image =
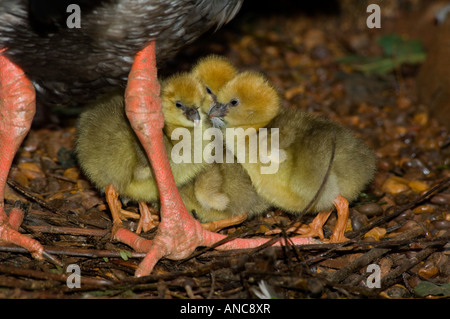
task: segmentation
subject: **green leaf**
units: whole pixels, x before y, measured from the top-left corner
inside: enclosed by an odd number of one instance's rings
[[[50,272],[56,274],[62,274],[64,270],[62,267],[56,265],[54,269],[50,269]]]
[[[394,69],[395,67],[395,63],[392,59],[386,58],[382,59],[379,59],[360,65],[354,68],[366,74],[384,74],[388,73]]]
[[[424,297],[428,295],[437,295],[450,296],[450,283],[440,285],[425,281],[423,281],[418,284],[414,289],[415,294],[421,297]]]
[[[426,57],[421,41],[419,40],[402,37],[396,34],[389,34],[378,38],[377,42],[381,47],[383,51],[383,56],[367,57],[351,55],[338,59],[337,62],[352,65],[355,70],[368,74],[385,74],[391,72],[405,63],[412,64],[417,64],[423,62]]]
[[[400,36],[396,34],[389,34],[378,38],[377,42],[382,48],[386,56],[404,56],[413,54],[424,53],[424,50],[421,41],[416,39],[410,39]]]
[[[382,36],[377,40],[378,45],[380,45],[384,51],[385,55],[392,56],[397,51],[396,49],[398,46],[403,40],[399,35],[395,34],[390,34]]]
[[[401,56],[396,59],[398,67],[399,65],[406,63],[413,64],[417,64],[426,60],[426,54],[424,53],[412,53],[414,54],[410,54],[402,56]]]
[[[121,258],[126,261],[130,258],[132,257],[132,253],[130,251],[122,250],[121,249],[120,254]]]

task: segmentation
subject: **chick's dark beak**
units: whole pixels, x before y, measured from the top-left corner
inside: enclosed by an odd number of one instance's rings
[[[220,118],[225,117],[227,113],[229,108],[229,104],[224,104],[217,102],[215,102],[210,109],[208,114],[208,118],[210,119],[215,117],[219,117]]]
[[[200,115],[198,111],[198,109],[191,107],[187,107],[184,112],[185,115],[187,119],[194,122],[196,121],[200,121]]]

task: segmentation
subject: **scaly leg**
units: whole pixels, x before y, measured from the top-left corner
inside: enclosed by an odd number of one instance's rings
[[[105,195],[113,220],[113,227],[112,232],[113,236],[116,231],[123,226],[122,220],[130,218],[139,220],[138,226],[136,232],[139,234],[142,230],[147,231],[157,226],[153,219],[147,204],[143,202],[139,202],[139,207],[140,215],[126,210],[122,209],[122,204],[119,199],[119,195],[113,185],[108,185],[105,189]]]
[[[336,208],[338,217],[337,221],[332,234],[329,240],[324,239],[323,231],[323,227],[330,215],[332,210],[324,212],[320,212],[309,225],[308,224],[306,230],[298,227],[297,228],[293,227],[288,230],[289,231],[300,233],[302,235],[299,237],[314,237],[318,236],[322,240],[332,243],[337,243],[344,242],[348,240],[344,235],[346,227],[349,214],[349,203],[343,196],[339,195],[333,202]],[[266,233],[267,235],[279,232],[280,231],[271,231]]]
[[[332,243],[338,243],[343,242],[349,240],[344,235],[346,227],[349,214],[348,202],[343,196],[339,195],[333,202],[336,208],[338,218],[332,234],[329,240],[325,241]],[[323,227],[330,215],[332,210],[325,212],[320,212],[315,218],[308,226],[309,230],[301,235],[311,237],[319,236],[320,239],[324,239],[323,231]]]
[[[146,232],[151,229],[152,229],[158,225],[158,223],[157,223],[153,220],[152,215],[148,206],[145,202],[140,201],[139,203],[140,218],[136,232],[138,235],[142,230]]]
[[[30,251],[35,258],[43,259],[43,246],[37,241],[22,234],[17,231],[23,217],[23,212],[18,209],[13,209],[8,217],[4,209],[4,195],[7,178],[15,155],[19,147],[23,141],[29,130],[35,113],[35,93],[33,85],[26,77],[23,71],[11,62],[5,57],[1,55],[2,50],[0,50],[0,241],[10,242],[23,247]]]
[[[302,233],[301,236],[305,237],[314,237],[318,236],[320,239],[324,239],[323,231],[323,227],[332,212],[332,210],[328,210],[330,211],[320,212],[308,226],[308,230],[307,231]]]
[[[121,242],[129,246],[138,252],[149,252],[154,249],[154,245],[152,248],[153,240],[145,239],[125,228],[121,228],[116,233],[115,238]],[[243,239],[239,238],[235,238],[215,248],[219,250],[248,249],[257,247],[272,239],[263,238]],[[204,236],[204,244],[197,246],[210,246],[226,237],[227,236],[214,233],[206,230],[203,234]],[[312,239],[313,238],[290,237],[289,240],[291,245],[317,244],[322,242]],[[144,269],[154,262],[153,257],[157,256],[157,252],[152,251],[152,255],[147,255],[144,260],[139,266],[140,269]],[[287,245],[283,237],[278,239],[278,240],[271,244],[273,246]],[[148,275],[151,271],[153,267],[147,271],[142,270],[143,274],[135,274],[138,276]],[[183,259],[181,258],[172,258],[175,259]]]
[[[155,43],[151,42],[148,46],[138,53],[129,75],[127,88],[125,94],[125,110],[130,123],[146,152],[153,169],[159,192],[161,208],[160,215],[161,220],[155,237],[151,242],[141,238],[123,228],[118,230],[115,234],[116,239],[128,244],[138,251],[148,252],[136,271],[135,276],[146,276],[151,272],[158,260],[164,257],[176,260],[186,258],[199,246],[210,246],[226,236],[204,230],[199,222],[190,215],[185,207],[179,194],[171,171],[163,140],[162,130],[164,122],[159,94],[160,86],[157,77],[155,50]],[[234,249],[255,247],[268,241],[268,239],[235,239],[218,247],[218,249]],[[297,244],[314,243],[315,241],[309,238],[296,238]],[[284,243],[284,240],[279,240],[278,244]]]
[[[344,235],[349,215],[349,204],[346,198],[340,195],[334,200],[334,204],[336,208],[338,218],[332,234],[330,238],[330,242],[335,243],[344,242],[350,240]]]
[[[106,200],[112,216],[113,222],[112,233],[114,234],[117,230],[123,226],[121,212],[122,206],[118,197],[119,196],[113,185],[108,185],[105,189],[105,194]]]

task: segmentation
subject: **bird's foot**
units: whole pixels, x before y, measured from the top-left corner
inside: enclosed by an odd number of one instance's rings
[[[310,231],[310,226],[297,222],[291,227],[284,231],[287,233],[295,233],[300,235],[304,235]],[[278,228],[274,228],[265,232],[264,234],[268,236],[271,235],[282,233],[282,229]],[[316,234],[311,234],[313,235],[307,237],[314,237],[318,235]]]
[[[348,219],[349,214],[348,203],[347,199],[340,195],[339,194],[333,202],[336,208],[338,218],[332,234],[329,239],[325,239],[323,232],[323,227],[331,214],[332,210],[321,212],[317,214],[313,221],[309,224],[307,230],[301,233],[301,237],[319,237],[323,242],[332,243],[339,243],[344,242],[349,240],[344,234],[346,227]]]
[[[138,225],[136,232],[138,234],[142,231],[146,232],[156,227],[159,223],[159,216],[152,214],[152,211],[155,212],[157,211],[153,209],[151,210],[149,206],[144,202],[140,201],[139,204],[140,217]]]
[[[310,225],[312,224],[308,225],[303,225],[302,227],[295,231],[294,232],[298,233],[300,237],[317,237],[321,239],[323,241],[327,240],[324,238],[323,229],[322,227],[318,227],[315,225]]]
[[[33,256],[38,259],[43,259],[44,250],[42,245],[37,241],[18,232],[23,219],[23,212],[17,208],[12,209],[8,218],[4,210],[4,195],[7,177],[9,172],[15,155],[18,149],[29,130],[35,113],[35,92],[33,84],[27,78],[23,70],[6,58],[2,53],[5,49],[0,49],[0,150],[0,240],[18,245],[25,248],[30,251]]]
[[[122,220],[126,218],[123,213],[122,205],[119,199],[119,196],[113,185],[108,185],[105,189],[105,194],[106,200],[112,216],[113,222],[112,230],[111,232],[113,237],[119,229],[121,229],[123,226]]]
[[[169,219],[171,218],[162,219],[159,225],[155,238],[151,240],[144,239],[123,228],[118,230],[115,234],[114,238],[119,241],[128,245],[138,252],[147,252],[146,256],[137,269],[135,274],[137,277],[149,275],[157,261],[164,257],[175,260],[179,260],[187,257],[199,246],[205,246],[215,242],[209,238],[207,234],[213,234],[219,236],[223,236],[218,239],[219,240],[224,236],[214,233],[206,232],[201,226],[199,222],[189,215],[186,210],[185,214],[181,214],[180,218]],[[183,207],[178,205],[175,206]]]
[[[248,218],[248,214],[244,214],[236,216],[235,216],[231,218],[204,223],[201,224],[203,229],[214,232],[216,232],[224,228],[237,225],[242,223],[243,222]]]
[[[29,250],[33,257],[42,261],[43,257],[44,249],[42,245],[36,240],[18,232],[18,230],[23,220],[24,213],[18,208],[13,208],[10,213],[8,218],[1,207],[2,212],[0,214],[1,218],[0,219],[0,241],[11,243],[15,244]]]
[[[326,222],[332,211],[333,210],[328,210],[330,211],[322,212],[318,213],[317,215],[312,222],[308,225],[302,225],[302,227],[299,227],[297,231],[293,231],[297,233],[302,237],[318,237],[322,240],[326,240],[324,239],[323,230],[323,226]]]
[[[330,237],[330,242],[335,243],[339,243],[344,242],[350,240],[344,235],[346,228],[347,224],[349,215],[349,204],[346,198],[340,195],[338,195],[334,201],[334,204],[336,208],[338,218],[332,234]]]
[[[121,201],[119,199],[119,195],[115,189],[113,185],[108,185],[105,189],[105,195],[113,220],[113,225],[112,232],[113,236],[119,229],[123,228],[122,220],[130,219],[138,219],[139,221],[138,226],[136,232],[139,234],[142,230],[145,232],[157,226],[159,224],[155,220],[158,218],[153,218],[149,208],[145,202],[139,202],[140,215],[123,209]]]
[[[123,243],[129,246],[137,252],[141,252],[145,253],[149,251],[151,246],[152,241],[141,237],[135,233],[130,231],[130,230],[124,228],[120,228],[114,233],[113,234],[113,238],[118,241]]]
[[[351,240],[344,235],[344,231],[338,232],[336,232],[334,231],[330,238],[327,242],[332,243],[340,243],[345,242],[349,240]]]
[[[117,231],[114,238],[119,241],[128,245],[138,252],[147,252],[146,256],[140,264],[135,274],[138,277],[149,275],[153,269],[158,260],[164,257],[174,260],[180,260],[185,258],[192,254],[197,247],[204,246],[211,246],[227,237],[224,235],[204,230],[199,222],[186,213],[182,219],[166,219],[161,222],[158,228],[157,234],[153,240],[147,240],[128,230],[123,228]],[[248,239],[238,238],[234,238],[214,248],[221,250],[248,249],[257,247],[271,240],[270,238],[252,238]],[[315,244],[319,242],[312,238],[308,238],[290,237],[289,242],[295,245]],[[279,246],[288,244],[283,238],[279,238],[270,245]]]

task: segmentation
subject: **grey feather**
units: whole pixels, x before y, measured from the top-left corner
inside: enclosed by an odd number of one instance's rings
[[[68,105],[88,102],[100,94],[108,91],[115,86],[124,86],[135,55],[151,41],[156,40],[157,56],[158,65],[173,57],[182,47],[191,43],[203,33],[214,26],[219,27],[228,22],[236,15],[244,0],[99,0],[95,1],[77,0],[69,1],[81,4],[81,28],[74,29],[55,23],[56,27],[45,34],[38,33],[30,21],[29,8],[29,0],[0,0],[0,48],[8,48],[3,54],[22,68],[33,82],[37,90],[38,103]]]

